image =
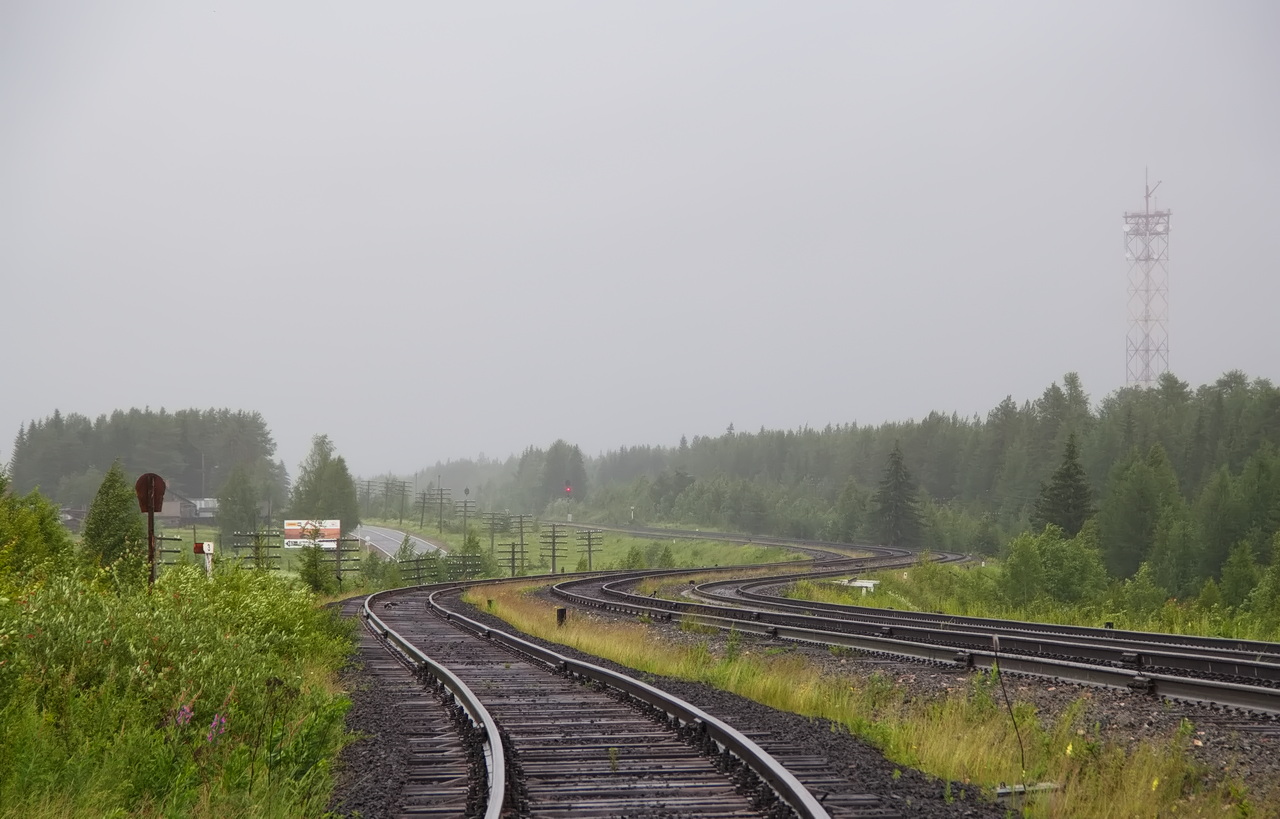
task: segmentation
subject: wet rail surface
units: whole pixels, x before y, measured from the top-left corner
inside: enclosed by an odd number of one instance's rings
[[[787,639],[844,646],[866,651],[971,667],[999,665],[1006,670],[1082,683],[1125,687],[1155,695],[1272,714],[1280,713],[1280,646],[1208,639],[1181,638],[1170,644],[1160,644],[1161,636],[1099,629],[1047,628],[1042,624],[946,617],[927,613],[901,612],[785,599],[770,591],[798,579],[851,573],[855,561],[834,561],[770,579],[719,580],[690,587],[682,601],[634,594],[634,587],[644,576],[575,579],[558,584],[553,592],[572,604],[665,618],[691,618],[703,624]],[[870,558],[865,564],[891,565],[893,558]]]
[[[401,782],[358,780],[348,785],[350,790],[397,788],[394,811],[399,815],[421,817],[450,817],[480,815],[484,805],[482,762],[468,737],[468,727],[439,687],[428,684],[389,649],[386,643],[367,630],[362,630],[356,653],[372,684],[378,686],[395,714],[407,745]],[[344,617],[357,618],[363,608],[364,597],[343,601],[341,612]],[[374,748],[374,755],[386,754],[388,749]]]
[[[990,647],[992,635],[999,635],[1003,652],[1102,663],[1276,688],[1280,688],[1280,644],[1255,641],[1142,632],[970,617],[955,617],[926,612],[906,612],[787,598],[781,595],[790,581],[760,579],[744,581],[717,581],[696,586],[692,594],[703,601],[813,615],[863,626],[862,633],[882,632],[902,639],[939,642],[964,650]]]
[[[820,796],[807,795],[817,810],[811,814],[791,810],[768,785],[709,737],[697,720],[683,722],[638,700],[566,672],[551,673],[543,662],[517,654],[495,641],[457,627],[428,608],[429,591],[414,590],[376,599],[371,608],[382,623],[465,683],[499,726],[506,755],[506,789],[503,816],[691,816],[724,817],[808,815],[842,817],[885,817],[901,815],[879,797],[863,793],[845,775],[831,770],[824,759],[796,752],[781,738],[744,730],[749,739],[769,750],[786,770],[785,775]],[[443,608],[469,609],[455,595],[436,594]],[[474,757],[477,737],[464,738]],[[473,769],[471,790],[484,778]],[[416,814],[425,808],[406,805],[405,814]],[[480,815],[473,806],[466,815]]]

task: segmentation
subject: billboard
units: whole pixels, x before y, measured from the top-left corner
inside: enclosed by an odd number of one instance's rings
[[[297,548],[310,547],[318,545],[325,549],[335,549],[340,535],[340,520],[284,520],[284,548]]]

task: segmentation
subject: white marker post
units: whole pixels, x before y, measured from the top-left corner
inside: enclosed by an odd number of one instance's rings
[[[210,580],[212,577],[212,558],[214,550],[214,543],[210,542],[195,542],[193,550],[195,554],[203,555],[205,564],[206,574]]]

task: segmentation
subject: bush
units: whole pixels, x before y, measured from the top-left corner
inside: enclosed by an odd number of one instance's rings
[[[230,570],[208,581],[196,567],[178,566],[166,570],[153,589],[118,593],[109,571],[55,578],[0,605],[0,775],[0,814],[16,816],[40,812],[98,816],[112,813],[257,814],[267,803],[284,815],[315,815],[323,810],[329,786],[326,762],[343,743],[345,700],[329,691],[326,680],[350,652],[350,631],[332,613],[315,608],[312,596],[265,572]]]

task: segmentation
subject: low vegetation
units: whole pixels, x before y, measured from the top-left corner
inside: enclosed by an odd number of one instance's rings
[[[801,560],[803,556],[792,550],[777,547],[721,541],[699,540],[651,536],[635,536],[607,531],[602,533],[600,543],[592,557],[591,568],[596,570],[617,569],[680,568],[706,567]],[[443,544],[453,552],[462,548],[461,520],[446,520],[443,533],[436,526],[417,527],[413,521],[402,523],[397,519],[382,520],[368,520],[371,525],[388,526]],[[526,528],[526,564],[524,574],[550,573],[550,558],[543,557],[539,535],[548,528],[546,523]],[[589,565],[577,529],[565,528],[566,538],[557,568],[570,571],[587,571]],[[510,532],[497,531],[494,538],[496,575],[509,575],[508,562],[502,553],[515,536]],[[489,554],[489,534],[483,523],[472,521],[468,526],[482,553]]]
[[[210,581],[192,567],[167,570],[153,590],[119,583],[111,570],[55,578],[0,601],[0,812],[6,816],[132,815],[317,815],[323,811],[331,787],[328,764],[343,741],[346,700],[333,688],[332,676],[350,650],[349,633],[331,615],[315,608],[312,597],[263,572],[229,570]]]
[[[1090,545],[1091,527],[1087,526],[1074,538],[1066,538],[1053,526],[1038,535],[1024,534],[1011,543],[1008,559],[975,567],[925,563],[908,570],[880,571],[866,576],[881,581],[874,593],[863,595],[860,590],[822,581],[801,581],[786,589],[787,597],[873,607],[942,612],[948,614],[1096,626],[1109,622],[1122,629],[1280,642],[1280,534],[1273,539],[1271,563],[1262,570],[1243,563],[1227,568],[1221,585],[1210,581],[1199,596],[1181,600],[1170,596],[1154,579],[1152,570],[1145,566],[1127,581],[1107,581],[1095,548]]]
[[[1025,751],[1025,769],[1020,760],[1019,740],[997,690],[998,675],[980,673],[933,698],[909,698],[893,678],[877,674],[865,679],[829,672],[797,652],[760,650],[734,632],[719,650],[693,628],[675,645],[643,623],[604,623],[588,617],[572,617],[564,627],[556,627],[554,607],[517,584],[499,584],[470,590],[466,599],[472,602],[493,600],[488,609],[520,630],[645,672],[705,683],[782,710],[825,719],[876,744],[893,761],[951,781],[955,799],[991,792],[998,783],[1053,781],[1064,787],[1026,808],[1029,816],[1277,815],[1252,805],[1240,784],[1209,785],[1185,751],[1192,740],[1190,724],[1160,742],[1148,743],[1129,750],[1103,740],[1098,727],[1085,723],[1081,702],[1053,721],[1042,717],[1030,703],[1018,702],[1012,707]]]
[[[348,703],[334,684],[335,672],[351,651],[350,630],[297,584],[268,572],[244,570],[226,561],[211,580],[195,565],[171,566],[148,588],[134,500],[118,491],[123,480],[113,466],[92,505],[84,542],[76,545],[58,523],[56,508],[37,493],[13,496],[0,474],[0,817],[121,816],[317,816],[324,812],[332,785],[329,764],[346,740],[343,718]]]

